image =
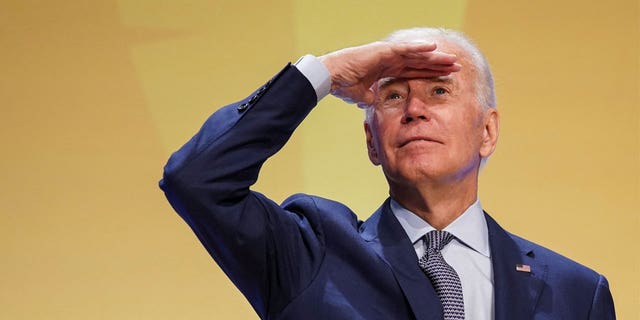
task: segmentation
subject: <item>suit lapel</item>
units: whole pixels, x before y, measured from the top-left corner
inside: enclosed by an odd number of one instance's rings
[[[537,262],[534,251],[523,242],[521,246],[486,213],[486,219],[488,228],[494,278],[495,320],[527,319],[531,317],[543,288],[547,272],[547,265]],[[417,320],[442,320],[442,313],[433,310],[442,310],[442,306],[430,282],[419,268],[413,247],[401,226],[390,209],[389,199],[361,226],[361,235],[384,262],[389,265],[395,277],[415,315]],[[516,265],[525,265],[530,267],[530,272],[516,270]]]
[[[532,315],[543,287],[547,271],[547,266],[536,261],[532,248],[520,247],[516,241],[487,214],[485,216],[487,221],[493,268],[495,307],[495,320],[529,319]],[[523,265],[520,270],[516,270],[516,265]],[[527,266],[530,268],[530,272],[526,272]]]
[[[395,277],[415,315],[417,320],[442,320],[442,306],[433,287],[418,265],[417,258],[411,242],[390,209],[389,199],[361,226],[361,233],[364,240],[368,242],[381,259],[389,265]],[[433,312],[437,310],[441,312]]]

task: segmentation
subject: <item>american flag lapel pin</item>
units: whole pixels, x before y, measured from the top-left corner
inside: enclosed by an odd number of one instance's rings
[[[529,265],[521,264],[516,264],[516,271],[523,272],[531,273],[531,267]]]

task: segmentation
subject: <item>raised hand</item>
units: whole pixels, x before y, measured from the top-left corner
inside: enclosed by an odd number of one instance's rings
[[[443,76],[460,70],[460,65],[456,63],[457,56],[442,52],[436,51],[436,44],[427,42],[394,42],[380,41],[364,45],[343,49],[319,57],[331,74],[331,93],[349,103],[356,103],[360,106],[373,104],[375,94],[370,89],[373,83],[380,79],[388,77],[407,78],[421,78]]]

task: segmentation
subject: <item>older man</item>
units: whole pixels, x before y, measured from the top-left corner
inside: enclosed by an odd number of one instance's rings
[[[212,115],[197,134],[169,159],[161,185],[173,207],[187,222],[215,260],[247,298],[262,319],[615,319],[613,303],[605,277],[553,252],[506,232],[482,209],[477,198],[478,173],[482,162],[495,150],[500,120],[495,105],[491,73],[480,51],[460,33],[441,29],[422,28],[396,31],[387,40],[337,51],[318,58],[308,55],[283,70],[246,99],[223,108]],[[279,150],[311,109],[329,92],[366,109],[365,131],[369,158],[373,164],[381,166],[389,185],[390,198],[365,222],[359,221],[353,212],[341,203],[300,193],[278,205],[261,194],[249,190],[265,160]]]

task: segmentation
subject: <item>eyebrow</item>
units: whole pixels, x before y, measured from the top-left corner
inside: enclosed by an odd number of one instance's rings
[[[428,78],[424,79],[431,82],[453,84],[454,82],[453,78],[450,76],[440,76],[442,77]]]
[[[400,78],[389,77],[385,78],[379,79],[377,85],[378,85],[377,89],[380,90],[381,90],[396,83],[403,81],[406,81],[406,79]]]
[[[386,77],[388,78],[383,78],[379,80],[378,81],[378,90],[383,90],[383,89],[392,85],[396,83],[401,82],[408,80],[408,78],[402,78]],[[429,82],[437,83],[454,84],[454,80],[451,76],[447,75],[448,76],[444,76],[429,78],[423,78],[423,79],[428,81]]]

